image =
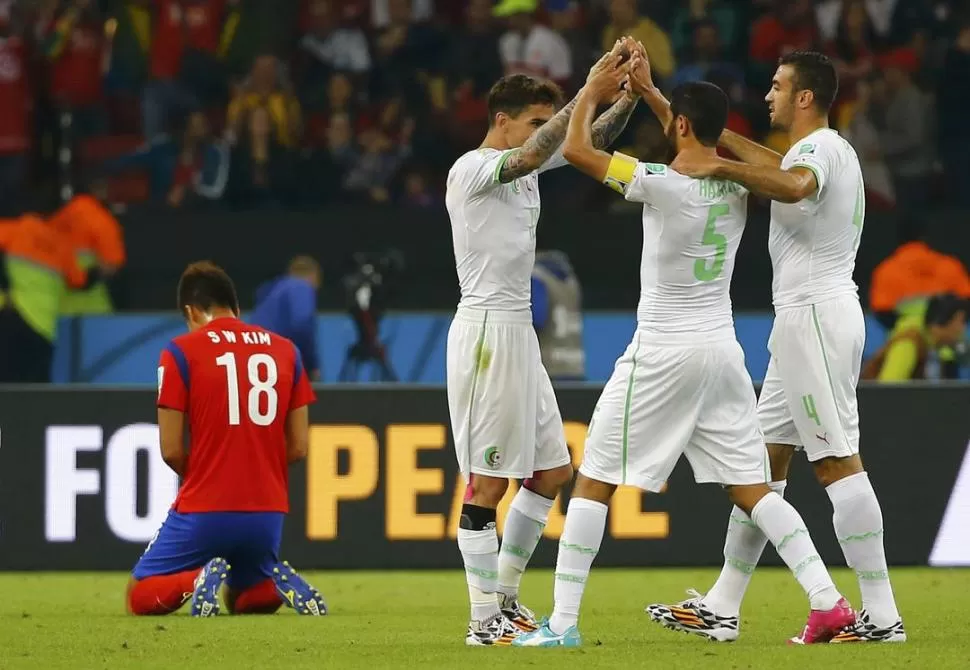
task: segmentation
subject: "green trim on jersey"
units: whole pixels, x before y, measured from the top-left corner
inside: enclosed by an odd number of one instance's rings
[[[628,379],[624,408],[622,431],[622,471],[621,482],[626,485],[628,461],[628,449],[629,427],[630,412],[637,365],[637,357],[640,347],[640,336],[637,332],[637,345],[632,358],[632,369]]]
[[[500,183],[500,173],[502,169],[506,163],[511,154],[513,150],[507,150],[501,157],[498,162],[495,170],[493,176],[493,183]]]
[[[849,441],[844,429],[839,411],[837,398],[824,343],[815,305],[811,306],[814,327],[822,354],[823,362],[836,414],[836,419],[845,444],[848,449]]]
[[[816,178],[816,191],[811,195],[817,195],[820,191],[823,185],[823,181],[820,176],[819,170],[815,167],[809,164],[805,163],[799,163],[792,166],[793,168],[798,167],[804,168],[810,170]]]
[[[480,334],[475,346],[474,355],[474,359],[475,363],[471,390],[468,407],[467,440],[467,455],[469,463],[469,474],[471,473],[472,435],[473,413],[475,394],[477,387],[477,383],[482,367],[482,360],[484,349],[484,345],[488,315],[488,311],[486,311],[482,322]]]

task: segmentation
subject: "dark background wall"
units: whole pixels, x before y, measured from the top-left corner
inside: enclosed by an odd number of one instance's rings
[[[393,247],[403,251],[407,265],[400,288],[391,306],[403,309],[450,309],[458,299],[450,226],[446,213],[436,209],[418,210],[383,207],[345,206],[302,212],[264,211],[228,212],[220,210],[175,212],[135,209],[123,216],[129,258],[128,268],[115,280],[119,308],[172,310],[176,279],[187,262],[207,258],[222,264],[236,280],[244,307],[251,305],[257,284],[282,272],[289,258],[298,253],[311,253],[323,263],[328,280],[321,296],[320,308],[341,309],[344,299],[337,280],[350,269],[354,251],[378,251]],[[586,309],[633,309],[638,299],[642,232],[639,212],[603,213],[557,207],[557,200],[546,199],[537,235],[539,248],[558,248],[568,253],[584,286]],[[767,250],[768,209],[752,200],[747,229],[737,260],[732,292],[736,310],[770,309],[771,266]],[[871,270],[897,246],[897,221],[893,213],[869,212],[855,272],[865,302]],[[970,222],[966,211],[939,209],[927,215],[929,240],[937,248],[970,262]]]

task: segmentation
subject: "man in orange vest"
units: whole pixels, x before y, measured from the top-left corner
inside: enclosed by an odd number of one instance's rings
[[[122,267],[126,260],[122,229],[116,218],[92,195],[82,193],[75,196],[51,217],[49,224],[71,241],[79,265],[86,270],[99,266],[106,276]],[[109,290],[105,281],[98,281],[86,289],[67,291],[61,305],[61,314],[66,315],[91,314],[104,314],[113,311]]]
[[[0,223],[0,253],[2,257],[0,272],[8,290],[0,295],[0,383],[42,383],[50,381],[51,364],[61,301],[67,290],[84,288],[100,278],[101,272],[96,268],[88,272],[79,266],[71,240],[35,214],[28,214],[11,223]]]

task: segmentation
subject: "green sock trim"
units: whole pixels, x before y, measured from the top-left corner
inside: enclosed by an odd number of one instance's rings
[[[555,580],[560,581],[581,584],[585,584],[587,578],[556,572],[555,575]]]
[[[527,559],[531,558],[532,552],[518,546],[502,544],[501,551],[508,554],[522,558]]]
[[[780,552],[784,548],[787,543],[795,538],[800,535],[808,535],[808,532],[806,528],[802,527],[797,529],[791,533],[783,537],[775,549]]]
[[[560,547],[562,550],[571,551],[586,555],[595,555],[598,551],[597,549],[577,544],[568,543],[560,540]]]

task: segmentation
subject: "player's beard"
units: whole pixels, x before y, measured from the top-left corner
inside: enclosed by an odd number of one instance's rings
[[[792,101],[786,105],[779,105],[775,106],[775,113],[770,125],[774,129],[789,132],[794,113],[794,101]],[[786,113],[783,118],[779,113],[779,109],[784,109]]]

